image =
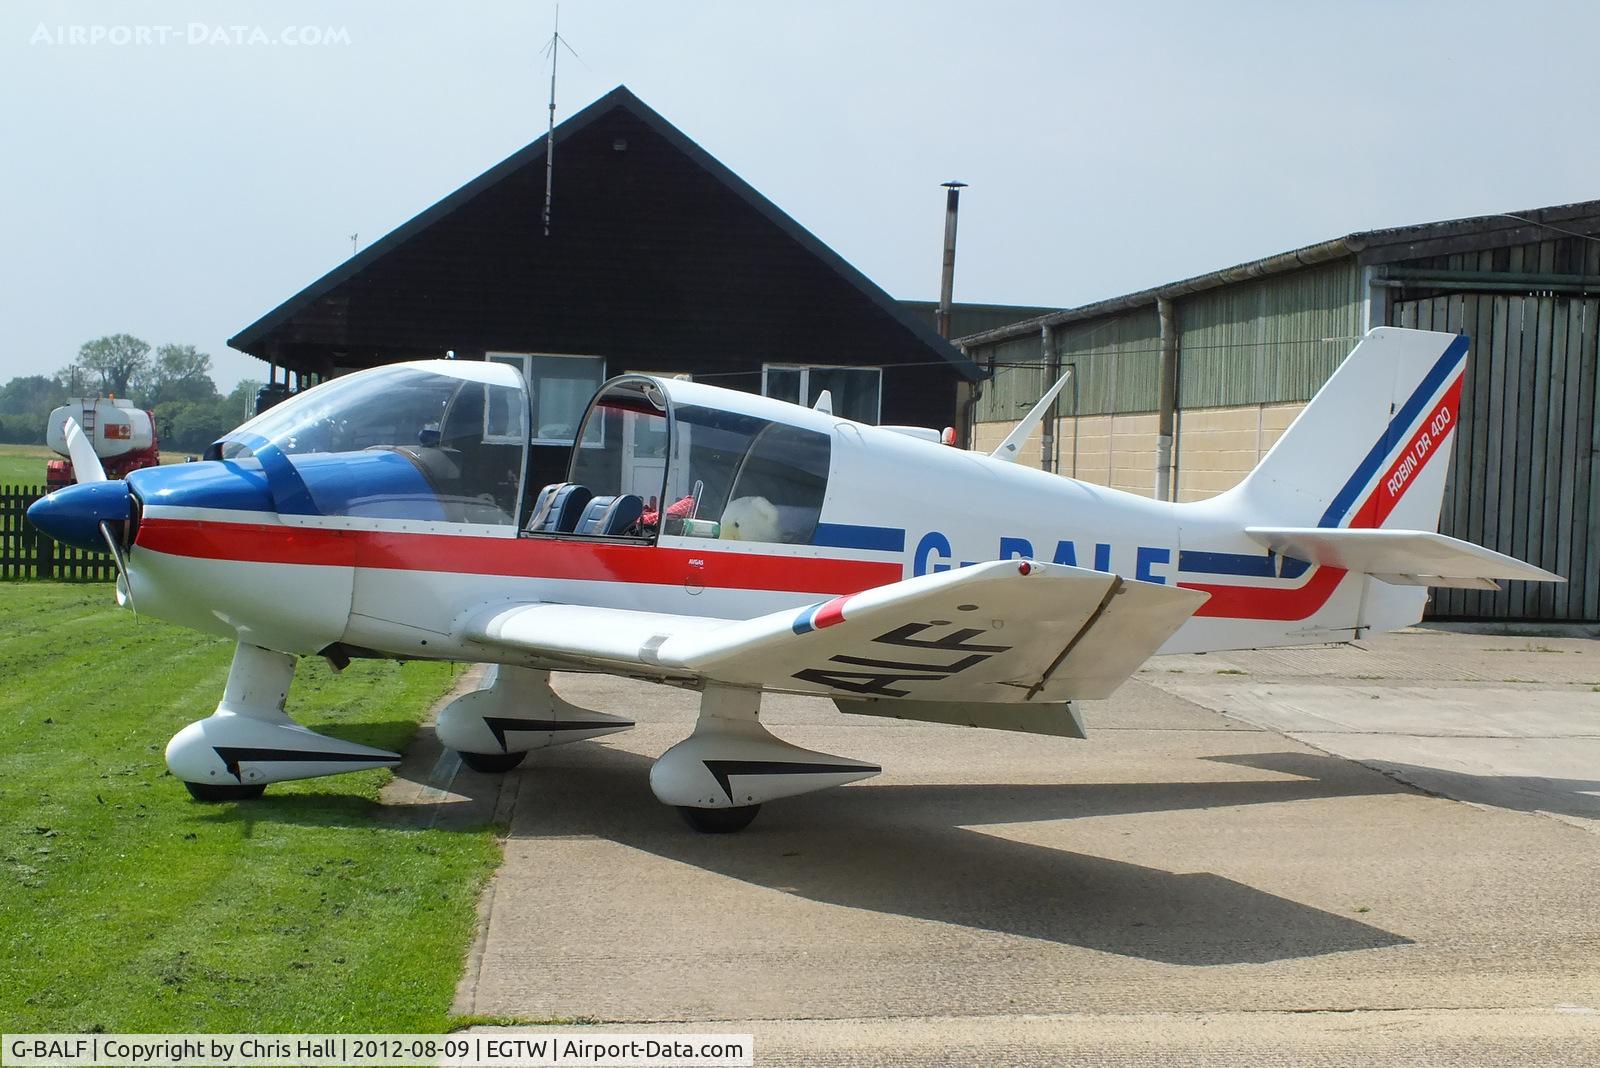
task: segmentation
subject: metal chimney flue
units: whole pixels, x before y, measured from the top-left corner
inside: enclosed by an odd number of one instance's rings
[[[938,332],[941,337],[948,339],[951,335],[951,320],[957,227],[960,192],[968,184],[960,181],[950,181],[942,184],[947,193],[940,300],[936,316]]]

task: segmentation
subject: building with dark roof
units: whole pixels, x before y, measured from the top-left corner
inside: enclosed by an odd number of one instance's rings
[[[603,378],[629,371],[685,374],[713,383],[810,403],[826,388],[838,413],[870,422],[930,426],[967,425],[961,411],[980,370],[934,331],[927,308],[899,303],[649,107],[621,86],[555,128],[553,200],[545,226],[546,139],[542,137],[457,190],[241,330],[229,344],[270,363],[272,381],[293,388],[345,371],[406,359],[453,356],[518,362],[529,378],[539,448],[532,475],[553,480],[564,470],[577,415]],[[955,328],[971,331],[1038,314],[1042,309],[967,306],[956,309]]]

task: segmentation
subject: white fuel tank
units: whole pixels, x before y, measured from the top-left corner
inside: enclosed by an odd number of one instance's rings
[[[92,444],[97,456],[107,459],[150,448],[154,440],[154,430],[148,413],[133,406],[131,401],[103,398],[74,398],[51,412],[47,421],[46,438],[48,447],[62,456],[69,456],[65,438],[65,423],[69,417],[77,421]]]

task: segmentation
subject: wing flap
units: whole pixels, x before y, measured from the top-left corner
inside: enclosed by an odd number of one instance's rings
[[[1434,532],[1413,530],[1318,528],[1279,528],[1247,526],[1246,535],[1280,555],[1320,565],[1343,568],[1397,584],[1493,589],[1495,579],[1564,582],[1562,577],[1535,566],[1472,543]]]
[[[1108,697],[1129,677],[1210,597],[1203,592],[1143,582],[1120,581],[1097,621],[1076,641],[1060,665],[1045,677],[1038,699],[1095,699]]]

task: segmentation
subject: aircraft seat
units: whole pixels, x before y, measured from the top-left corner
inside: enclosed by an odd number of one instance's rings
[[[620,535],[638,522],[643,512],[643,499],[634,493],[625,495],[594,497],[589,503],[577,525],[575,533],[608,536]]]
[[[570,533],[574,531],[593,497],[592,491],[576,483],[564,482],[545,486],[539,493],[526,528],[529,532]]]

